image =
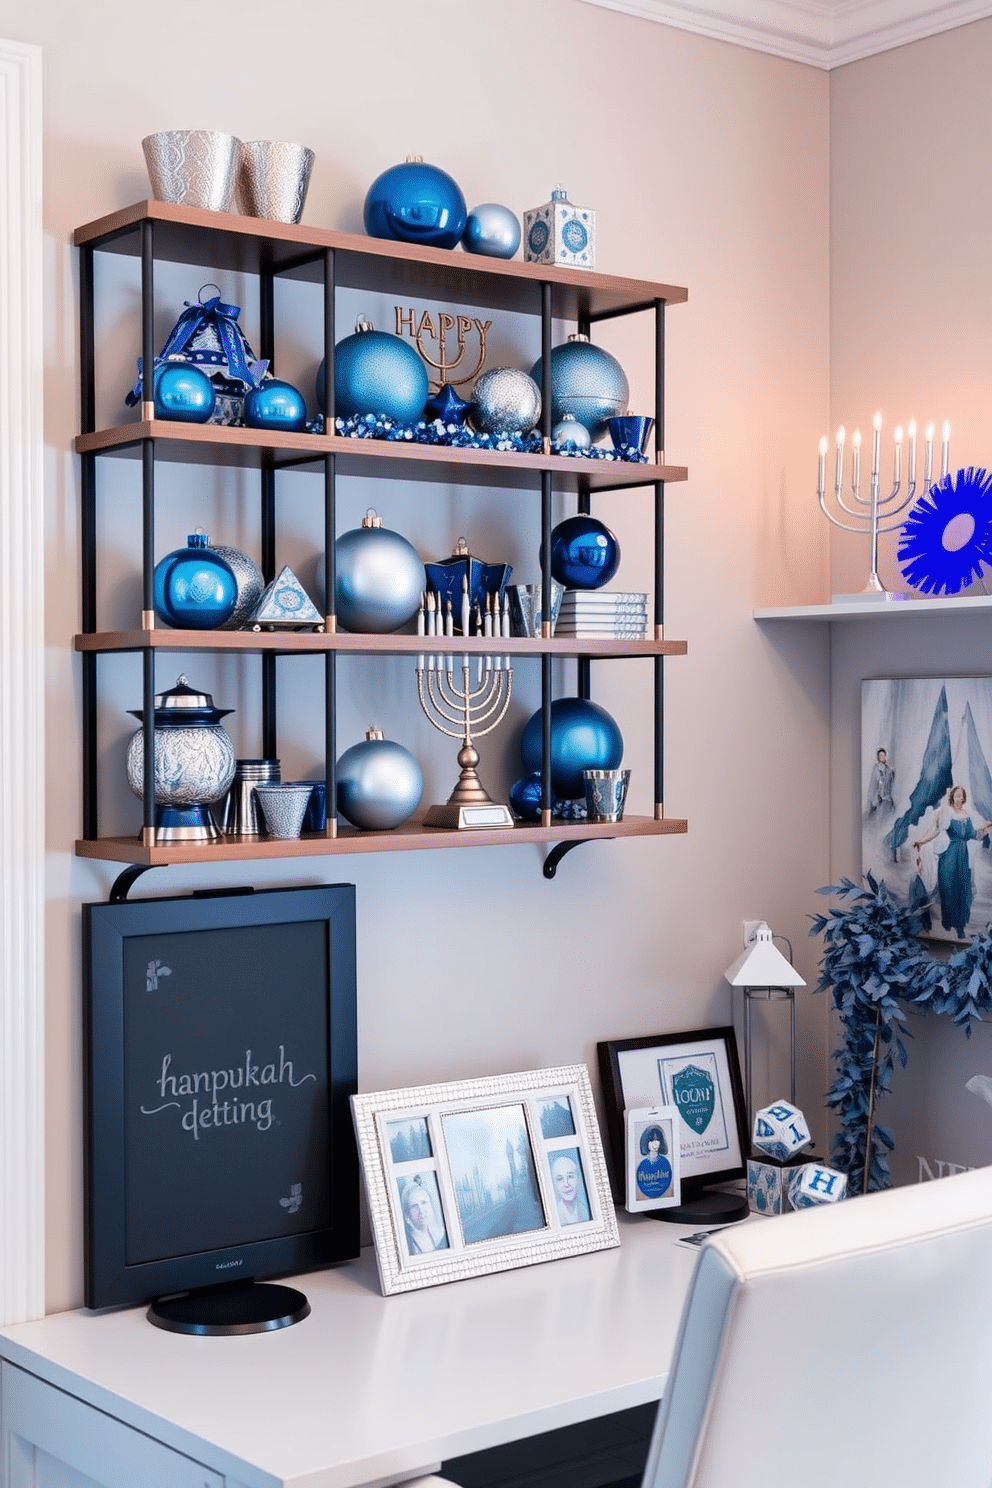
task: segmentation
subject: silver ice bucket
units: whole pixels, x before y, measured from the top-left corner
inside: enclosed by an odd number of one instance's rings
[[[241,142],[234,136],[210,130],[169,130],[150,135],[141,141],[150,181],[155,199],[214,211],[231,211]]]

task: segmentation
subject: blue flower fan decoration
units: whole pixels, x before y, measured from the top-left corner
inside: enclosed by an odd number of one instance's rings
[[[903,575],[913,588],[928,594],[955,594],[981,576],[985,567],[992,564],[992,474],[981,468],[970,467],[947,476],[924,493],[911,510],[900,535],[897,556]]]

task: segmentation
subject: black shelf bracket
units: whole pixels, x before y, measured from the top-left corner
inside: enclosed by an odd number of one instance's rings
[[[557,843],[551,848],[546,857],[543,866],[543,876],[550,881],[555,878],[558,866],[564,856],[573,849],[592,839],[576,839]]]
[[[156,864],[132,864],[121,872],[115,880],[108,896],[108,902],[116,904],[125,902],[129,892],[139,877]]]

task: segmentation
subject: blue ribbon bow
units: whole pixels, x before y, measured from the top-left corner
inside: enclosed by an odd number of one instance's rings
[[[255,361],[249,366],[245,353],[247,344],[237,323],[240,307],[222,302],[219,293],[204,301],[187,302],[159,355],[155,358],[154,367],[160,366],[171,356],[182,355],[195,336],[207,325],[213,324],[227,361],[230,375],[244,382],[249,389],[259,387],[269,366],[268,361]],[[134,388],[125,400],[127,406],[135,406],[141,398],[143,375],[142,359],[138,358],[139,378]]]

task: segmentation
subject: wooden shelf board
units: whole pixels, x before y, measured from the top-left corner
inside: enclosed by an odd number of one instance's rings
[[[533,264],[385,240],[308,226],[296,226],[257,218],[218,213],[153,200],[140,202],[78,228],[73,236],[73,244],[133,256],[140,252],[139,226],[144,219],[153,224],[155,258],[210,267],[215,270],[251,273],[268,270],[312,282],[322,281],[324,251],[334,249],[336,280],[340,287],[398,295],[437,298],[441,271],[444,301],[489,308],[540,312],[541,285],[551,284],[553,315],[559,319],[576,320],[652,308],[658,299],[674,305],[688,300],[686,288],[590,271]]]
[[[909,599],[877,600],[851,599],[819,605],[757,608],[752,612],[755,621],[802,620],[816,622],[875,620],[925,616],[932,619],[992,613],[992,596],[971,596],[927,599],[919,595]]]
[[[625,658],[686,655],[686,640],[625,640],[560,638],[544,640],[518,637],[500,638],[419,636],[411,634],[379,635],[339,633],[176,630],[164,629],[84,633],[74,636],[74,648],[80,652],[107,653],[147,649],[186,652],[272,652],[288,655],[330,652],[389,655],[452,655],[456,660],[460,656],[508,655],[514,657],[538,657],[546,652],[553,655]]]
[[[154,439],[156,459],[180,463],[262,469],[304,468],[317,465],[330,453],[337,457],[337,474],[383,479],[408,479],[453,484],[539,489],[542,470],[553,472],[557,490],[599,490],[641,486],[657,481],[680,482],[688,479],[688,467],[647,462],[592,460],[579,457],[549,456],[416,444],[404,441],[367,440],[302,433],[264,432],[241,427],[144,420],[76,436],[75,452],[140,459],[142,440]]]
[[[331,856],[360,853],[428,850],[474,846],[524,845],[625,837],[685,835],[687,828],[686,819],[628,816],[616,823],[556,823],[548,827],[520,823],[509,829],[453,830],[428,828],[414,821],[392,831],[368,832],[344,827],[336,838],[310,833],[298,839],[224,839],[211,845],[183,844],[147,847],[136,837],[113,837],[75,841],[75,853],[80,857],[148,866],[160,866],[275,858]]]

